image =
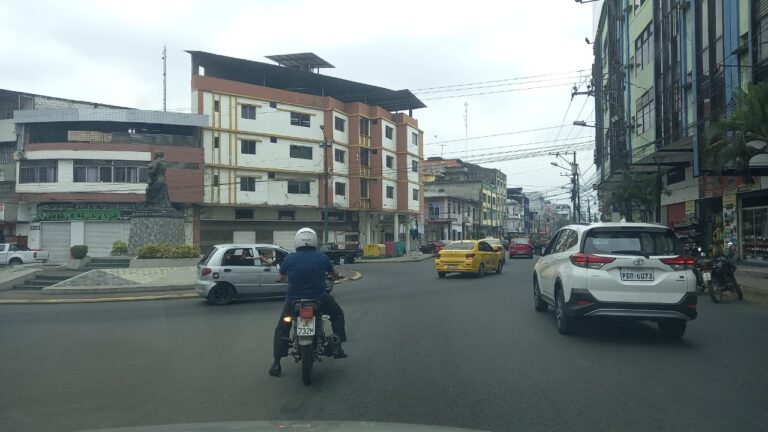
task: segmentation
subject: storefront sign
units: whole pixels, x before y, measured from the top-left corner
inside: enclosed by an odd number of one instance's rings
[[[59,203],[55,204],[38,204],[36,213],[34,221],[57,221],[80,220],[128,220],[136,209],[136,204],[132,203]]]
[[[0,220],[5,220],[5,205],[4,203],[0,203]]]
[[[724,195],[723,196],[723,241],[726,246],[730,242],[736,243],[738,235],[737,227],[736,210],[737,195],[734,193],[729,193]]]
[[[685,204],[685,216],[687,217],[691,217],[695,216],[695,201],[691,200],[692,201],[686,201]]]
[[[725,194],[732,194],[755,191],[761,188],[760,176],[753,178],[753,183],[746,183],[743,177],[737,176],[703,176],[699,178],[699,190],[701,198],[711,198],[723,196]]]

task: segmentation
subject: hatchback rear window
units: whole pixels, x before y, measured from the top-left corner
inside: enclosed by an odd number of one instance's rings
[[[593,229],[588,232],[584,241],[583,252],[594,254],[631,254],[654,255],[681,255],[683,251],[680,243],[676,236],[669,230],[640,229],[636,230],[620,229]]]
[[[214,256],[215,252],[217,251],[217,247],[213,247],[198,263],[200,265],[207,265],[212,256]]]
[[[530,241],[526,238],[515,238],[517,239],[513,239],[512,242],[514,244],[530,244]]]
[[[464,243],[452,242],[445,246],[444,250],[470,250],[474,249],[474,243]]]

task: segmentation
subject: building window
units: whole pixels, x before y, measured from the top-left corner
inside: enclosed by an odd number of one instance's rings
[[[271,108],[275,108],[276,110],[277,106],[277,103],[275,102],[269,102],[270,109]]]
[[[335,195],[344,196],[346,195],[346,184],[342,182],[335,182]]]
[[[360,121],[360,134],[364,136],[370,136],[370,120],[366,118],[361,118]]]
[[[214,148],[219,148],[220,146],[220,137],[217,136],[213,138]]]
[[[235,211],[235,219],[253,219],[254,217],[254,210],[252,209],[246,209],[236,208]]]
[[[27,161],[25,160],[20,162],[19,177],[19,183],[53,183],[57,182],[58,160],[41,160]]]
[[[650,64],[653,59],[653,35],[652,24],[648,24],[648,25],[635,40],[635,66],[636,70],[643,70]]]
[[[369,198],[368,189],[368,180],[365,178],[360,178],[360,197],[363,198]]]
[[[417,201],[419,200],[419,190],[417,189],[413,189],[412,192],[412,200]]]
[[[312,153],[312,147],[294,145],[290,145],[290,157],[293,158],[306,159],[310,160],[313,158]]]
[[[270,142],[272,143],[276,143],[278,142],[278,138],[276,137],[270,137]]]
[[[339,149],[335,149],[334,152],[334,158],[335,162],[341,163],[345,163],[345,151]]]
[[[213,186],[219,186],[219,175],[213,175]]]
[[[413,172],[418,172],[418,161],[416,160],[412,160],[412,168],[411,168]]]
[[[295,211],[291,210],[279,210],[278,213],[278,220],[295,220]]]
[[[0,147],[0,164],[10,163],[14,162],[13,156],[15,149],[15,145],[5,145]]]
[[[256,106],[254,105],[241,105],[241,118],[255,120],[256,118]]]
[[[412,132],[411,137],[411,143],[414,145],[418,145],[418,133],[414,132]]]
[[[288,194],[310,194],[310,182],[308,181],[288,180]]]
[[[386,160],[385,158],[387,168],[392,169],[394,165],[394,157],[392,156],[386,156]]]
[[[653,89],[651,89],[636,100],[636,114],[635,119],[636,133],[639,135],[652,128],[655,122],[655,114],[653,94]]]
[[[385,126],[385,136],[386,138],[391,140],[393,137],[393,128],[390,126]]]
[[[335,117],[334,124],[335,122],[335,130],[342,132],[346,131],[345,130],[345,126],[346,120],[342,118],[339,117]]]
[[[667,173],[667,179],[666,184],[669,185],[685,181],[685,167],[676,167],[670,169]]]
[[[394,197],[394,187],[392,186],[387,186],[386,189],[386,198],[391,199],[395,198]]]
[[[241,153],[244,154],[250,154],[255,155],[256,153],[256,141],[254,140],[241,140]]]
[[[310,115],[296,112],[291,112],[290,119],[290,124],[293,126],[310,127]]]
[[[240,180],[240,190],[243,191],[254,192],[255,190],[256,182],[256,178],[254,177],[241,177]]]
[[[268,179],[275,179],[275,172],[268,172],[267,175]]]
[[[220,101],[218,100],[214,100],[214,112],[220,112]]]
[[[73,165],[73,182],[81,182],[96,183],[100,182],[111,183],[138,183],[146,179],[148,173],[148,169],[137,161],[119,161],[97,160],[74,160]]]

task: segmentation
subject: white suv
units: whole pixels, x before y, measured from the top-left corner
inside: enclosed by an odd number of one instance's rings
[[[697,317],[696,279],[692,271],[695,259],[682,255],[682,246],[672,231],[663,225],[644,223],[598,223],[587,225],[570,225],[558,230],[534,267],[533,280],[534,307],[538,312],[545,312],[551,304],[555,309],[556,324],[560,333],[567,334],[573,330],[573,320],[578,317],[617,317],[658,322],[660,332],[665,338],[678,339],[685,333],[687,321]]]

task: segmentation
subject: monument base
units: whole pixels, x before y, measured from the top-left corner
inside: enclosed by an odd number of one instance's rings
[[[141,210],[137,211],[132,214],[129,239],[128,251],[128,255],[132,256],[136,256],[140,247],[148,243],[158,243],[181,244],[185,244],[184,214],[172,209],[166,210]]]

